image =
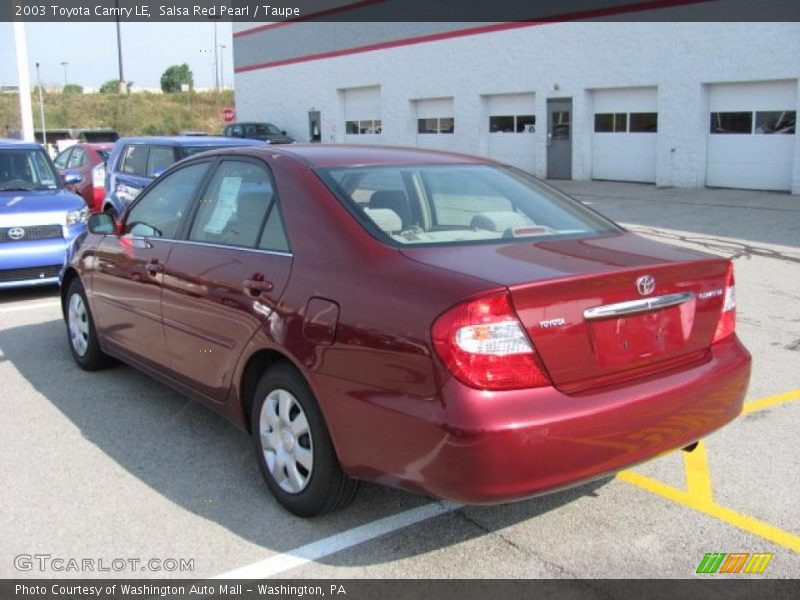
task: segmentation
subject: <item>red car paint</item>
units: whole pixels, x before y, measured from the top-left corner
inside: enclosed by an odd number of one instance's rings
[[[277,356],[288,360],[304,375],[320,404],[342,467],[349,475],[464,502],[487,503],[522,498],[600,477],[696,441],[733,419],[741,410],[750,375],[750,356],[733,333],[711,344],[722,311],[723,296],[712,292],[726,285],[729,263],[725,259],[652,241],[624,231],[598,237],[445,247],[394,247],[377,240],[365,230],[319,178],[313,169],[348,165],[494,164],[478,158],[408,149],[294,145],[286,148],[229,149],[190,159],[192,163],[214,156],[241,156],[263,161],[272,172],[292,253],[273,254],[157,239],[141,243],[124,235],[89,235],[72,258],[64,283],[79,275],[84,283],[103,350],[131,363],[248,429],[248,408],[256,377]],[[495,391],[470,387],[455,377],[434,348],[431,331],[438,318],[461,302],[507,293],[550,385]],[[609,320],[585,321],[585,309],[639,298],[634,283],[644,273],[656,277],[656,295],[693,292],[693,300],[680,306]],[[564,319],[563,327],[545,326],[551,319]],[[253,280],[272,284],[252,287]]]
[[[56,157],[56,166],[59,174],[63,176],[68,173],[79,173],[81,177],[81,182],[70,187],[83,198],[87,205],[93,213],[101,212],[105,195],[104,184],[105,169],[104,165],[113,147],[113,143],[79,143],[67,148]],[[93,176],[96,171],[98,176]]]

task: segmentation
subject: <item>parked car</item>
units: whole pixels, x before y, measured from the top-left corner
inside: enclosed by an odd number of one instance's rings
[[[739,415],[750,377],[750,355],[736,337],[733,265],[728,259],[656,242],[627,231],[560,192],[515,169],[483,159],[411,149],[318,145],[227,149],[191,158],[173,166],[137,199],[117,226],[108,215],[91,216],[88,236],[74,254],[62,282],[63,306],[72,355],[80,367],[93,371],[115,356],[217,410],[250,432],[265,482],[282,506],[303,517],[348,505],[360,480],[376,481],[460,502],[493,503],[525,498],[607,475],[699,440]]]
[[[270,123],[254,122],[241,122],[227,125],[224,129],[223,136],[259,140],[271,144],[284,144],[293,143],[296,141],[287,135],[285,131]]]
[[[40,144],[0,139],[0,288],[21,287],[57,283],[59,274],[65,264],[68,248],[85,230],[89,211],[82,198],[65,189],[50,159]],[[64,177],[67,183],[72,181],[72,174]]]
[[[115,143],[107,164],[105,183],[103,211],[119,217],[138,194],[154,179],[177,161],[201,152],[224,147],[259,145],[256,141],[207,136],[174,136],[170,137],[135,137],[121,138]]]
[[[106,163],[114,145],[110,143],[102,143],[96,144],[80,143],[72,146],[63,151],[55,158],[54,162],[59,174],[63,177],[69,174],[78,176],[70,178],[78,182],[67,187],[82,197],[92,212],[102,212],[105,195],[105,175]]]

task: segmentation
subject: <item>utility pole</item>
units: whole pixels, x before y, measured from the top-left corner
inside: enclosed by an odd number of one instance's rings
[[[24,141],[35,141],[33,126],[33,122],[28,65],[27,47],[24,22],[20,21],[13,21],[13,27],[17,65],[17,70],[22,133]]]
[[[47,150],[47,136],[45,122],[45,116],[43,98],[43,93],[41,80],[40,73],[40,64],[36,62],[37,83],[39,100],[40,110],[41,127],[43,140],[42,144]]]
[[[123,68],[123,62],[121,38],[121,30],[119,12],[119,0],[115,0],[116,14],[116,29],[117,39],[118,61],[119,74],[118,87],[119,94],[125,93],[128,88],[125,83]]]

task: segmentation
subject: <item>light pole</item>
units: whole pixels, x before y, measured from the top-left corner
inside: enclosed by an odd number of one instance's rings
[[[220,88],[224,91],[224,50],[227,46],[223,44],[219,44],[220,54],[220,65],[219,69],[220,79]]]
[[[116,29],[117,39],[118,61],[119,74],[118,85],[118,91],[120,94],[126,91],[125,81],[124,77],[122,52],[120,20],[119,13],[119,1],[115,0],[116,14]],[[128,91],[131,88],[127,87]]]
[[[67,67],[69,64],[69,62],[63,61],[60,63],[64,70],[64,84],[65,88],[68,83]]]
[[[41,80],[40,73],[40,66],[39,61],[35,63],[36,68],[38,92],[40,108],[40,114],[43,143],[43,145],[47,150],[47,137],[45,123],[45,116],[43,100],[43,93]]]
[[[215,85],[215,90],[219,92],[219,75],[218,56],[217,51],[218,47],[217,36],[217,23],[215,20],[213,24],[214,28],[214,63]]]

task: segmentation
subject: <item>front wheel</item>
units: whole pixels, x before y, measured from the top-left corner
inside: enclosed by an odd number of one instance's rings
[[[100,349],[92,317],[83,286],[78,278],[71,280],[65,299],[65,318],[71,353],[74,359],[80,367],[86,370],[97,370],[108,366],[114,361]]]
[[[312,517],[343,508],[352,503],[358,488],[358,482],[348,477],[341,469],[320,409],[307,383],[293,367],[282,362],[266,371],[256,387],[251,418],[252,434],[258,462],[267,485],[280,504],[293,513],[302,517]]]

